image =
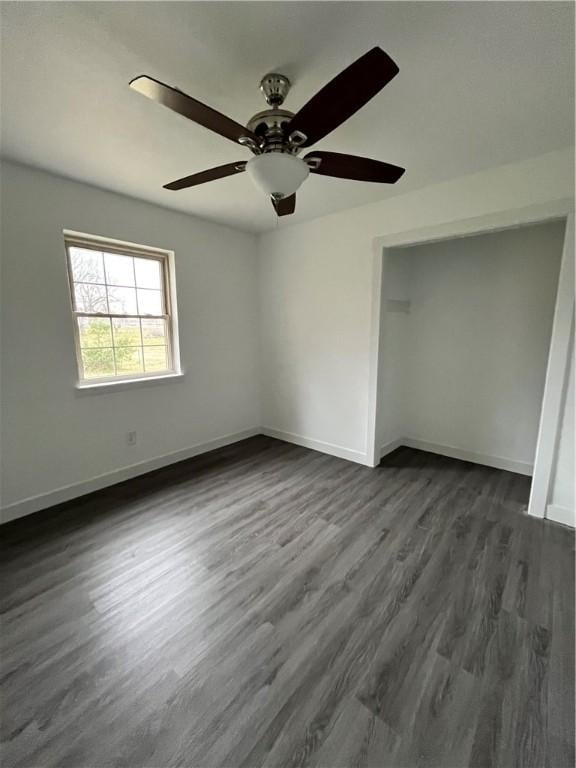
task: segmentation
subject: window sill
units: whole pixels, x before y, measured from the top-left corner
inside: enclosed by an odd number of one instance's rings
[[[158,376],[153,376],[96,383],[80,383],[76,384],[76,391],[78,395],[109,393],[129,389],[155,386],[159,384],[172,382],[183,379],[185,374],[181,372],[176,373],[171,373]]]

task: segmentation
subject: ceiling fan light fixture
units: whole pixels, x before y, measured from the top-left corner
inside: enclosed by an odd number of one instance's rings
[[[255,156],[246,163],[246,171],[256,186],[266,194],[278,198],[293,195],[308,176],[310,171],[308,165],[301,159],[293,155],[276,152],[271,152]]]
[[[255,156],[247,162],[232,162],[178,179],[163,186],[169,190],[182,190],[246,171],[256,186],[268,196],[278,216],[292,215],[296,209],[296,192],[310,173],[331,177],[365,182],[395,184],[406,170],[401,167],[364,157],[324,151],[313,151],[300,160],[297,156],[301,149],[314,145],[351,117],[375,96],[399,72],[398,65],[377,45],[348,66],[314,95],[297,113],[281,108],[291,86],[289,79],[281,73],[268,73],[261,81],[261,89],[270,108],[253,115],[245,126],[171,86],[146,75],[139,76],[130,81],[130,88],[205,128],[251,150]]]

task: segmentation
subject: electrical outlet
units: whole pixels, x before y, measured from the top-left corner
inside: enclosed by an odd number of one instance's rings
[[[128,445],[132,446],[136,445],[137,441],[137,432],[135,431],[129,431],[127,434],[127,441]]]

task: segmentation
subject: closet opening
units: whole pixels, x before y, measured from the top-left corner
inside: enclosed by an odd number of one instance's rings
[[[533,474],[566,230],[566,219],[546,222],[418,244],[384,248],[382,258],[375,431],[376,459],[384,459],[402,446],[523,475],[518,484],[527,487]]]

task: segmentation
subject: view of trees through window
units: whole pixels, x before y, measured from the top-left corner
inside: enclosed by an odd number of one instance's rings
[[[133,375],[168,372],[170,365],[168,319],[164,289],[163,266],[161,257],[143,257],[94,250],[70,245],[68,249],[73,297],[73,304],[84,379],[124,377]]]

